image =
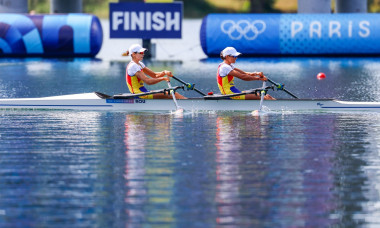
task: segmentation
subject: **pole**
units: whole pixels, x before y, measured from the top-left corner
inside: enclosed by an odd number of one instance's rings
[[[50,13],[82,13],[82,0],[50,0]]]
[[[143,47],[148,49],[148,52],[145,53],[144,58],[147,59],[152,59],[150,58],[155,57],[155,46],[151,44],[151,39],[148,39],[142,38],[142,45]],[[141,2],[141,0],[123,0],[119,0],[119,2]],[[145,0],[142,0],[143,1]]]
[[[28,13],[28,0],[0,0],[0,13]]]
[[[142,45],[143,47],[148,49],[149,50],[145,53],[144,58],[147,59],[151,59],[152,57],[153,51],[154,53],[152,42],[151,44],[151,39],[142,39]]]
[[[335,12],[338,13],[367,13],[367,0],[335,0]]]

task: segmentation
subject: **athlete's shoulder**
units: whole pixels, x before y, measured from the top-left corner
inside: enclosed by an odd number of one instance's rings
[[[137,73],[135,72],[141,71],[142,67],[138,64],[133,61],[132,61],[128,64],[127,69],[127,71],[128,75],[133,76]]]
[[[230,64],[230,65],[226,63],[222,62],[224,63],[222,63],[218,66],[223,69],[230,69],[230,70],[234,69],[234,65]]]
[[[145,68],[145,64],[143,62],[139,61],[139,65],[140,65],[142,69]]]
[[[219,67],[218,71],[220,76],[223,77],[228,75],[233,69],[231,66],[232,65],[227,64],[223,62],[223,63],[220,64]]]
[[[226,67],[232,67],[233,69],[234,65],[235,64],[230,63],[232,64],[228,64],[224,62],[220,63],[219,66],[223,67],[221,66]]]

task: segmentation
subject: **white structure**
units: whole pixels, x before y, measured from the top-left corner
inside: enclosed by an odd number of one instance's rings
[[[331,0],[298,0],[298,13],[331,13]]]
[[[0,3],[0,13],[28,13],[28,0],[1,0]]]
[[[331,0],[298,0],[298,13],[331,13]],[[335,0],[335,12],[338,13],[366,13],[367,11],[367,0]]]

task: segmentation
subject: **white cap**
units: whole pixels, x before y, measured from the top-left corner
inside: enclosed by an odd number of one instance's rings
[[[233,47],[226,47],[222,52],[223,57],[229,56],[227,55],[233,56],[235,57],[240,55],[242,53],[237,52],[235,48]]]
[[[144,52],[148,49],[142,47],[142,46],[138,44],[134,44],[130,46],[129,49],[128,48],[130,54],[138,52],[138,53],[140,52]]]

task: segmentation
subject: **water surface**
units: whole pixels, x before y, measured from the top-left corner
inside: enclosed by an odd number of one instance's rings
[[[361,224],[378,225],[378,173],[379,161],[378,157],[380,120],[379,114],[369,113],[270,114],[253,118],[245,112],[191,113],[181,116],[159,113],[89,112],[65,111],[2,111],[0,118],[0,226],[83,226],[100,227],[141,226],[208,227],[228,225],[242,227],[302,227],[355,226]]]
[[[168,112],[117,112],[22,110],[0,110],[0,227],[7,227],[218,227],[375,227],[380,225],[379,180],[380,114],[368,112],[302,113],[285,112],[271,113],[256,117],[247,112],[185,112],[183,116],[173,115]],[[380,67],[378,58],[238,58],[237,67],[250,71],[262,71],[275,81],[284,83],[289,90],[300,97],[323,98],[362,101],[379,101]],[[79,59],[0,59],[0,98],[52,96],[95,91],[111,94],[126,92],[124,70],[129,60]],[[168,69],[181,79],[194,83],[201,91],[217,91],[215,76],[220,59],[208,59],[182,62],[145,61],[149,67],[157,71]],[[236,80],[236,86],[242,90],[262,86],[259,82],[244,82]],[[270,91],[271,95],[280,98],[290,98],[280,91]],[[318,82],[316,75],[320,72],[326,73],[327,79]],[[199,97],[194,91],[180,91],[186,96]],[[164,83],[148,87],[154,89],[166,87]]]

